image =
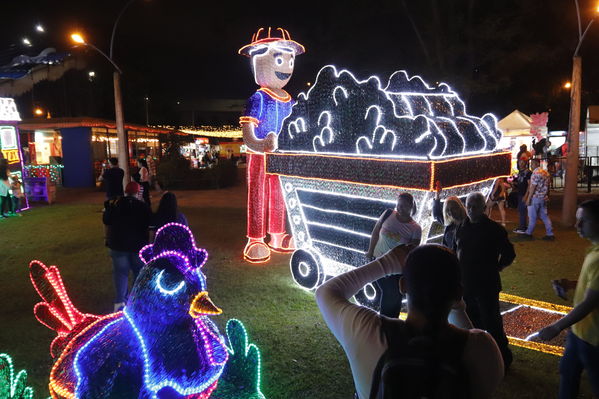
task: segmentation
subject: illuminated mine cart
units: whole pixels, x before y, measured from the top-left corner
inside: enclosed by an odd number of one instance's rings
[[[444,196],[454,195],[462,198],[470,192],[479,191],[488,196],[495,179],[510,174],[511,152],[497,152],[474,156],[449,158],[436,161],[371,158],[356,156],[349,157],[291,153],[269,153],[266,159],[268,174],[279,175],[289,220],[297,249],[291,257],[291,271],[296,283],[307,289],[314,289],[330,278],[368,262],[366,256],[372,231],[381,214],[387,209],[395,207],[399,192],[408,192],[413,195],[419,209],[414,217],[422,228],[422,242],[439,241],[444,227],[433,221],[431,214],[436,180],[442,185]],[[374,308],[378,307],[381,292],[373,285],[369,284],[355,297],[361,304]]]
[[[0,160],[0,164],[7,164],[7,172],[10,180],[12,176],[17,176],[20,181],[23,182],[23,157],[17,124],[21,119],[16,106],[14,99],[10,98],[0,98],[0,149],[1,153]],[[29,207],[26,196],[24,202],[20,205],[24,208]]]

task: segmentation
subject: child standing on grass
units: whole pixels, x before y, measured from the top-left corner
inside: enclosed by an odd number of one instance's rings
[[[599,397],[599,200],[588,200],[579,205],[576,216],[576,226],[579,236],[587,239],[593,244],[589,249],[583,263],[578,281],[563,279],[554,283],[559,289],[566,290],[575,288],[574,301],[574,308],[564,317],[547,327],[539,331],[539,337],[543,340],[551,340],[563,330],[571,327],[567,337],[564,355],[560,363],[560,376],[559,399],[577,398],[578,394],[581,374],[586,370],[594,397]]]
[[[11,182],[10,186],[12,193],[12,198],[13,212],[19,212],[21,211],[22,204],[22,200],[24,196],[22,185],[17,175],[11,175]],[[19,213],[19,217],[21,214]]]

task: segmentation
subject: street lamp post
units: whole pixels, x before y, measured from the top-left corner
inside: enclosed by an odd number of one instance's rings
[[[577,205],[577,193],[579,161],[579,143],[580,121],[581,91],[581,72],[582,66],[579,51],[582,43],[593,22],[595,17],[591,20],[583,33],[582,28],[578,0],[575,0],[578,22],[578,43],[573,56],[573,60],[572,79],[571,83],[569,124],[568,135],[568,150],[566,162],[566,170],[562,214],[562,224],[565,226],[572,226],[575,221],[575,216]],[[599,13],[599,7],[596,11]]]
[[[123,185],[127,184],[129,180],[129,167],[128,146],[128,142],[124,127],[124,120],[122,104],[122,96],[120,84],[120,76],[122,71],[110,56],[109,56],[97,47],[84,39],[82,35],[78,33],[71,34],[71,39],[76,43],[90,47],[99,53],[111,63],[115,70],[113,74],[114,97],[115,107],[115,117],[117,132],[117,137],[118,157],[119,165],[124,171]]]
[[[129,168],[129,155],[128,140],[124,125],[124,117],[122,101],[122,96],[120,80],[122,71],[114,61],[113,56],[114,40],[117,26],[122,16],[126,10],[135,0],[129,0],[123,7],[117,17],[113,26],[110,43],[109,56],[92,44],[86,41],[80,34],[76,33],[71,35],[72,40],[80,44],[90,47],[99,53],[111,63],[114,68],[113,75],[114,98],[115,106],[115,118],[117,133],[117,141],[119,166],[123,169],[124,173],[123,185],[126,186],[130,179]]]

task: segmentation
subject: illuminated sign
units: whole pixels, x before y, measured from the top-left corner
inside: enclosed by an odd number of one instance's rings
[[[16,106],[14,99],[10,98],[0,98],[0,121],[20,121],[21,119]]]
[[[16,130],[13,126],[0,126],[0,149],[5,150],[9,150],[18,149],[17,145]]]
[[[14,164],[19,162],[20,160],[17,142],[16,129],[12,126],[0,126],[0,149],[4,158],[8,160],[8,164]]]

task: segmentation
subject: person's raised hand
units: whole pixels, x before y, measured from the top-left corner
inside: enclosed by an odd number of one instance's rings
[[[442,186],[439,180],[437,180],[435,184],[436,196],[435,198],[438,199],[440,198],[440,194],[442,190]]]

